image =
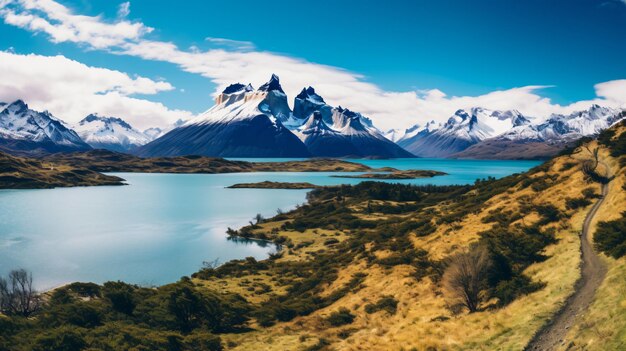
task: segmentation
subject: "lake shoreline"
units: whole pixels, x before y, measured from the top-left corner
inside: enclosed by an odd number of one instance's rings
[[[287,211],[305,202],[308,189],[294,189],[290,191],[274,191],[270,189],[228,189],[233,184],[269,181],[279,183],[309,183],[321,187],[359,184],[368,179],[335,178],[331,176],[349,172],[254,172],[219,174],[113,173],[108,174],[126,179],[130,186],[63,188],[47,191],[18,190],[0,191],[0,217],[6,230],[0,239],[13,242],[18,237],[20,245],[0,247],[0,265],[10,268],[23,267],[32,271],[39,289],[58,286],[59,282],[121,280],[146,286],[167,284],[198,270],[203,262],[219,258],[222,262],[252,256],[259,260],[267,257],[272,248],[261,248],[254,244],[227,242],[224,233],[228,227],[241,228],[259,212],[266,218],[272,216],[277,208]],[[422,185],[472,184],[477,179],[492,175],[498,177],[524,170],[538,164],[518,161],[494,162],[460,161],[454,160],[397,159],[393,160],[362,160],[371,168],[413,169],[418,168],[445,171],[449,175],[430,178],[395,180],[369,180],[372,181]],[[28,221],[33,212],[39,216],[39,221]],[[142,254],[140,258],[135,254],[140,246]],[[166,201],[155,201],[155,195]],[[33,233],[23,237],[20,233]],[[147,237],[151,245],[146,246]],[[63,205],[58,204],[62,197]]]

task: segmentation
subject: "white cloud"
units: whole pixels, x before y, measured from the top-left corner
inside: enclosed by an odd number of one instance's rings
[[[4,7],[0,1],[0,14],[7,23],[34,31],[47,33],[54,42],[70,41],[89,46],[94,49],[105,49],[115,54],[136,56],[148,60],[163,61],[178,65],[182,70],[204,76],[218,85],[215,94],[232,82],[252,83],[257,87],[267,80],[272,73],[278,74],[285,90],[292,97],[304,86],[312,85],[331,105],[341,105],[370,116],[381,129],[407,127],[417,122],[424,122],[431,119],[444,120],[458,109],[479,106],[494,109],[516,109],[529,116],[546,117],[553,113],[562,113],[587,107],[594,102],[607,106],[624,106],[626,99],[624,95],[624,81],[611,81],[596,85],[597,98],[589,101],[581,101],[563,107],[538,94],[547,86],[528,86],[496,91],[477,96],[449,96],[439,90],[397,92],[384,90],[374,84],[367,82],[362,75],[339,68],[310,62],[305,60],[269,52],[255,51],[252,43],[234,41],[221,38],[207,38],[208,41],[222,47],[202,51],[196,47],[184,50],[173,43],[147,39],[145,35],[153,29],[141,23],[124,20],[108,23],[101,18],[75,15],[67,8],[51,0],[15,0],[7,2]]]
[[[180,118],[187,119],[193,115],[188,111],[170,110],[163,104],[133,97],[132,94],[153,94],[174,89],[172,85],[163,81],[156,81],[143,77],[131,77],[123,72],[102,68],[92,67],[61,56],[22,55],[0,51],[0,101],[11,102],[17,99],[24,99],[30,107],[39,110],[48,110],[57,117],[69,123],[75,123],[90,113],[97,112],[104,115],[121,117],[137,128],[142,129],[157,125],[162,126],[172,123]]]
[[[255,45],[249,41],[241,41],[223,38],[209,37],[205,38],[205,40],[210,43],[216,46],[220,46],[229,49],[243,51],[247,51],[255,49]]]
[[[87,45],[96,49],[103,49],[122,44],[131,40],[137,40],[154,29],[137,22],[132,22],[124,19],[120,19],[112,23],[107,23],[99,16],[92,16],[76,15],[68,8],[52,0],[6,0],[0,3],[0,14],[6,23],[36,32],[42,32],[48,34],[53,42],[57,43],[64,42],[72,42]]]
[[[128,2],[121,3],[118,8],[118,12],[117,13],[119,18],[123,18],[127,17],[130,13],[130,2],[126,1]]]

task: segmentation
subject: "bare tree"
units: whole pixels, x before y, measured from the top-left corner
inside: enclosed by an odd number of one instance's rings
[[[457,254],[451,257],[450,262],[443,275],[442,282],[447,297],[453,306],[464,306],[472,313],[477,311],[481,303],[486,300],[487,296],[486,290],[488,289],[487,276],[492,263],[487,250],[483,247],[477,247],[468,251]]]
[[[41,300],[39,296],[33,287],[32,280],[32,274],[23,269],[14,270],[9,273],[8,279],[0,278],[0,311],[6,314],[23,316],[28,317],[39,309]]]
[[[220,264],[219,263],[219,258],[214,259],[216,260],[210,261],[203,261],[203,263],[202,264],[204,269],[208,269],[212,270],[218,268]]]
[[[256,222],[256,224],[258,224],[262,222],[263,220],[264,222],[264,218],[259,212],[254,218],[254,219]]]

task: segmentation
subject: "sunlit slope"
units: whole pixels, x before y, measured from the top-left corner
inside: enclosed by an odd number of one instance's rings
[[[623,185],[624,164],[611,154],[610,148],[591,141],[524,174],[478,183],[474,187],[410,188],[372,184],[314,191],[310,196],[311,204],[242,229],[237,235],[275,240],[285,245],[283,252],[265,262],[242,261],[199,272],[194,282],[209,289],[237,292],[257,306],[251,332],[223,335],[227,349],[292,350],[328,348],[342,350],[510,349],[521,350],[573,292],[580,273],[580,231],[587,212],[600,193],[600,184],[583,171],[583,163],[593,159],[597,147],[599,162],[594,172],[615,175],[606,203],[597,217],[608,220],[618,216],[625,197]],[[498,259],[491,270],[499,275],[486,289],[487,296],[475,313],[451,305],[448,292],[443,288],[441,280],[451,257],[473,245],[487,246]],[[626,306],[623,300],[624,278],[624,260],[607,260],[610,265],[609,275],[584,323],[594,323],[607,329]],[[590,329],[580,324],[584,331],[571,339],[578,343],[600,342]],[[608,331],[602,342],[607,345],[624,333],[622,328]],[[625,129],[616,126],[618,136]]]

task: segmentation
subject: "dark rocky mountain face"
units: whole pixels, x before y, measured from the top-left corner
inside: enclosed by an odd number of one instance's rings
[[[309,157],[310,153],[305,146],[293,133],[283,126],[276,126],[266,115],[259,115],[248,119],[226,123],[212,123],[201,125],[190,125],[177,128],[171,131],[162,137],[136,150],[136,154],[143,157],[156,156],[166,156],[197,155],[223,157]]]

